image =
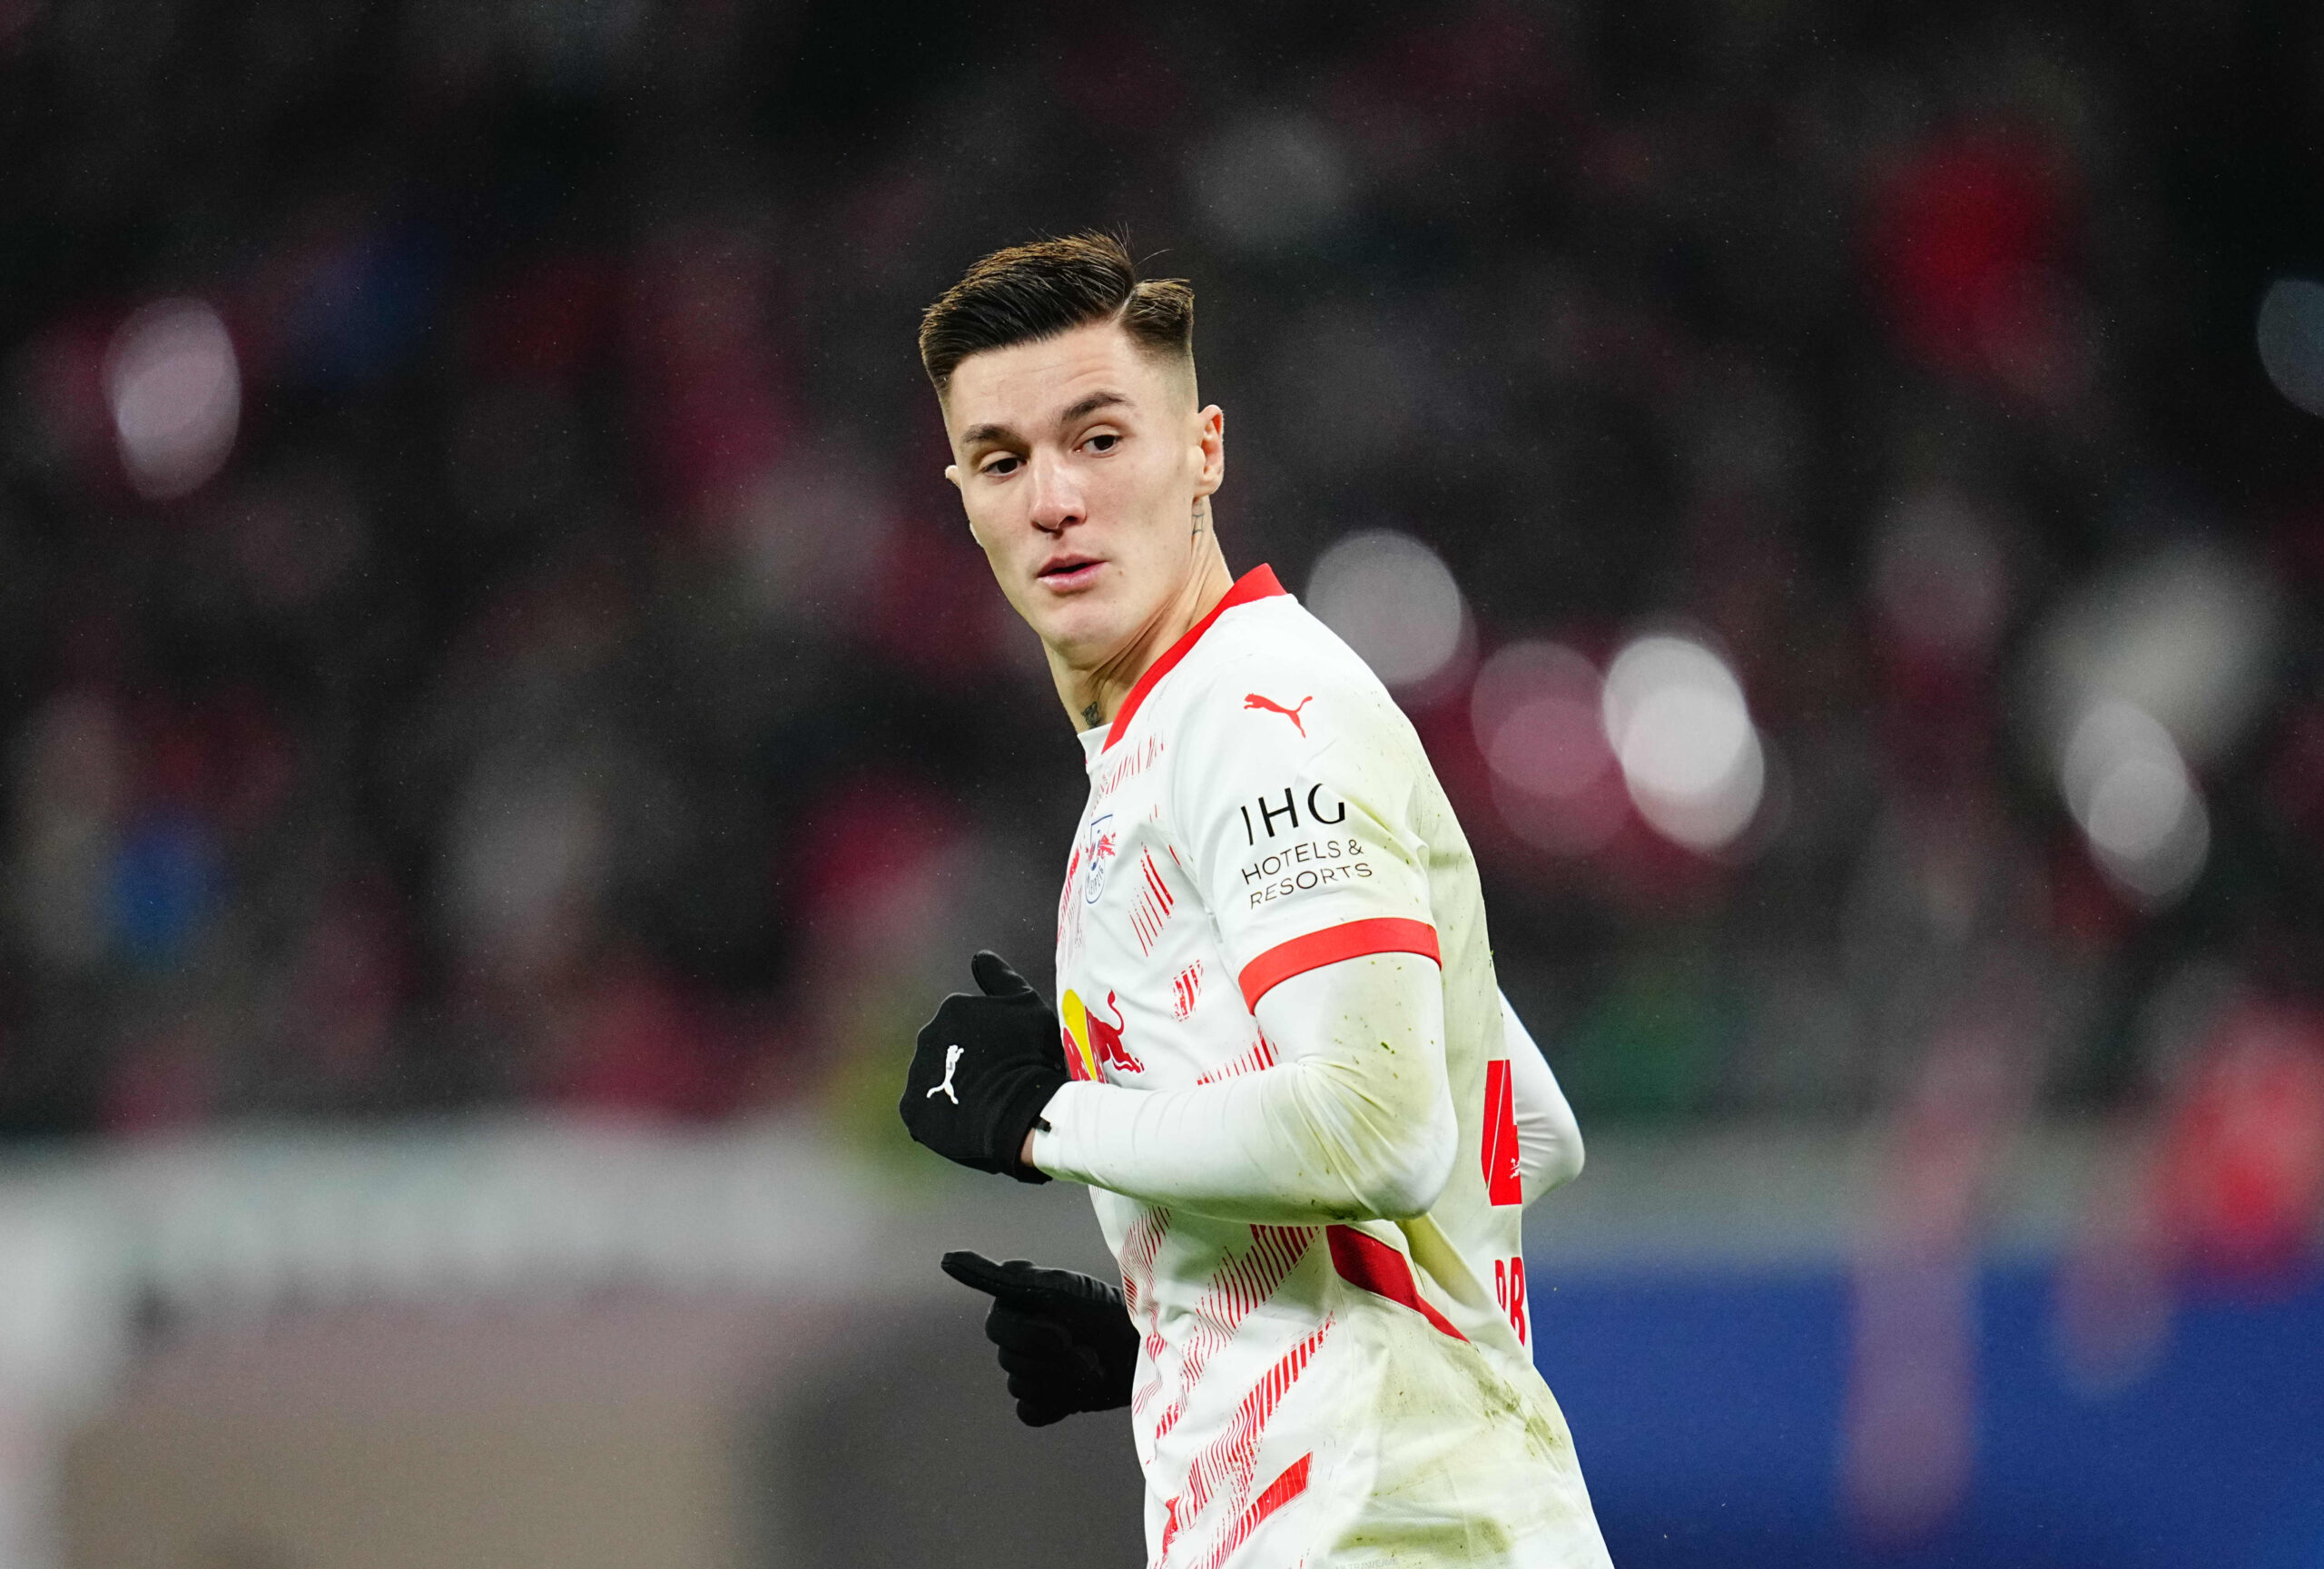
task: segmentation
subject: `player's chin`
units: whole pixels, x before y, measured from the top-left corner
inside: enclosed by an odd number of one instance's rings
[[[1037,597],[1027,617],[1047,644],[1077,664],[1103,658],[1119,645],[1125,631],[1122,614],[1105,593],[1090,593],[1050,598],[1037,586],[1034,590]]]

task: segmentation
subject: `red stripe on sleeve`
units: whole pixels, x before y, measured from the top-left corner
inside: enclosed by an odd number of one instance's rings
[[[1238,980],[1247,1004],[1254,1010],[1262,997],[1279,983],[1305,972],[1350,958],[1394,952],[1416,953],[1442,965],[1437,933],[1428,923],[1402,918],[1374,918],[1348,923],[1287,941],[1262,953],[1241,970]]]
[[[1334,1269],[1351,1284],[1420,1312],[1436,1329],[1455,1339],[1466,1340],[1458,1329],[1420,1297],[1408,1263],[1401,1252],[1374,1238],[1342,1224],[1325,1228]]]

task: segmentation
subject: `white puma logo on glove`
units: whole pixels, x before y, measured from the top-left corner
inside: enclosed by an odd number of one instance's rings
[[[960,1104],[953,1085],[953,1075],[958,1063],[965,1050],[959,1044],[950,1044],[947,1049],[944,1079],[936,1086],[930,1088],[926,1092],[926,1098],[932,1098],[941,1091],[957,1105]]]

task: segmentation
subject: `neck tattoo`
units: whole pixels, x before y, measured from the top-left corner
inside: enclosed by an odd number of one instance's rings
[[[1081,711],[1082,717],[1088,725],[1093,727],[1099,724],[1102,718],[1102,709],[1099,704],[1093,701]]]

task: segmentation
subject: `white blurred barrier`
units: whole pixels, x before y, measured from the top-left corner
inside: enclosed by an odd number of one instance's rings
[[[895,1182],[802,1124],[690,1132],[537,1123],[394,1131],[219,1135],[177,1143],[56,1153],[0,1169],[0,1569],[60,1569],[55,1491],[65,1436],[105,1403],[137,1355],[137,1329],[148,1318],[213,1327],[355,1306],[426,1308],[605,1298],[608,1291],[845,1307],[940,1298],[939,1319],[971,1336],[974,1311],[933,1268],[940,1249],[961,1245],[1103,1272],[1108,1265],[1083,1194],[1068,1183],[1029,1189],[930,1168],[921,1181]],[[1744,1130],[1669,1138],[1592,1136],[1584,1176],[1528,1212],[1528,1250],[1537,1279],[1582,1266],[1835,1261],[1853,1248],[1874,1146],[1852,1132]],[[1996,1173],[1984,1240],[2004,1247],[2048,1247],[2069,1230],[2097,1148],[2093,1138],[2054,1130],[2024,1139]],[[978,1396],[990,1371],[980,1356],[951,1370]],[[947,1420],[916,1408],[896,1416],[907,1425]]]
[[[0,1569],[53,1569],[60,1561],[52,1498],[59,1437],[108,1393],[142,1315],[251,1317],[356,1302],[443,1303],[517,1298],[531,1301],[625,1286],[826,1298],[875,1286],[880,1185],[811,1130],[793,1126],[708,1134],[534,1124],[382,1133],[251,1133],[29,1158],[0,1172]]]

